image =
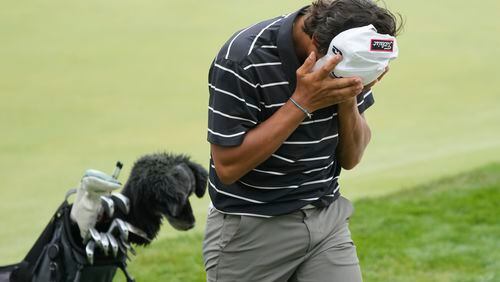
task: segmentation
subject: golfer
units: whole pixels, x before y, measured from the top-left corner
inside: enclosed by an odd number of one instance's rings
[[[320,0],[295,12],[258,23],[237,32],[226,42],[212,63],[209,73],[208,140],[211,144],[209,191],[211,199],[203,245],[203,255],[208,281],[315,281],[333,281],[346,282],[362,280],[355,246],[351,238],[348,223],[353,211],[351,203],[340,195],[339,179],[342,169],[352,169],[359,163],[370,140],[371,133],[363,112],[375,102],[370,88],[374,83],[364,86],[360,77],[334,78],[329,74],[343,58],[339,55],[333,56],[320,70],[312,71],[317,60],[326,54],[330,43],[337,34],[352,28],[373,25],[379,33],[395,36],[398,29],[396,19],[392,13],[368,0]]]

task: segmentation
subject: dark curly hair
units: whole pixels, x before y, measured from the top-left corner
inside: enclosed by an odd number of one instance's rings
[[[370,24],[374,25],[379,33],[394,36],[398,35],[402,28],[403,22],[401,15],[397,14],[398,18],[386,8],[379,7],[374,1],[368,0],[317,0],[306,10],[303,31],[318,42],[318,52],[325,55],[332,39],[338,34],[348,29],[365,26]]]

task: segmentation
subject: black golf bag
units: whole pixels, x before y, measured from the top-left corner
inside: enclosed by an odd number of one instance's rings
[[[128,252],[135,256],[135,250],[131,245],[147,246],[158,234],[164,217],[177,230],[188,230],[194,226],[195,220],[189,199],[193,193],[200,197],[204,195],[207,183],[208,173],[201,165],[191,162],[187,156],[161,153],[144,156],[137,160],[132,169],[128,180],[121,193],[113,193],[121,184],[116,180],[123,165],[119,161],[111,176],[96,170],[86,170],[79,187],[68,192],[64,201],[59,207],[44,230],[22,262],[0,268],[0,282],[20,281],[33,282],[70,282],[103,282],[112,281],[117,269],[121,269],[129,282],[134,280],[127,271]],[[76,192],[76,198],[73,204],[69,204],[68,197]],[[100,204],[96,198],[87,198],[92,193],[100,196]],[[98,216],[94,222],[90,222],[91,216],[96,216],[96,212]],[[82,234],[80,230],[87,230],[88,234]]]
[[[127,271],[126,266],[127,254],[120,251],[116,257],[107,256],[97,251],[92,265],[89,264],[86,256],[85,247],[80,237],[78,228],[70,219],[71,206],[66,199],[60,206],[44,230],[22,262],[4,267],[0,267],[0,282],[19,282],[23,281],[38,282],[60,282],[64,281],[87,282],[105,282],[112,281],[118,267],[122,269],[128,281],[134,281]]]

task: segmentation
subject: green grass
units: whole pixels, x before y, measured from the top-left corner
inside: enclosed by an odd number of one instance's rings
[[[177,282],[206,281],[201,251],[202,245],[202,238],[203,236],[201,232],[192,232],[183,236],[178,236],[174,238],[166,238],[156,241],[149,247],[137,249],[138,254],[129,265],[128,269],[137,281],[160,281]],[[123,274],[119,271],[114,280],[117,281],[125,281]]]
[[[500,214],[500,163],[471,172],[421,186],[416,189],[381,198],[361,200],[356,202],[356,213],[352,220],[351,228],[359,253],[366,281],[500,281],[500,218],[496,215]]]
[[[71,2],[59,0],[49,1],[34,0],[28,3],[23,1],[4,1],[0,14],[0,196],[0,265],[20,260],[44,227],[67,189],[75,185],[86,168],[110,171],[116,159],[126,163],[122,179],[126,179],[131,164],[139,155],[160,150],[188,153],[197,161],[206,165],[209,157],[208,145],[205,140],[208,96],[206,82],[208,67],[219,47],[237,30],[257,21],[288,12],[310,3],[304,0],[248,1],[194,1],[124,0]],[[500,1],[488,0],[472,6],[469,1],[406,1],[386,0],[390,8],[403,14],[407,20],[406,28],[399,40],[401,54],[382,83],[375,88],[376,104],[366,114],[373,131],[373,139],[361,165],[356,170],[343,174],[342,192],[352,198],[383,195],[500,159],[500,127],[499,94],[495,79],[500,76],[496,58],[500,58],[500,37],[493,35],[498,33]],[[195,200],[194,207],[197,218],[205,218],[208,200]],[[174,237],[180,234],[167,227],[162,231],[161,238]],[[203,231],[202,219],[195,232]]]
[[[500,281],[500,219],[498,215],[500,211],[500,164],[495,164],[474,171],[422,185],[393,195],[355,201],[355,213],[351,220],[350,226],[357,248],[365,281],[397,282],[424,281],[456,282]],[[166,238],[155,242],[149,247],[139,250],[139,254],[130,265],[130,270],[139,281],[205,281],[202,263],[201,252],[202,233],[194,232],[188,235],[170,239]],[[121,281],[120,274],[116,280]]]

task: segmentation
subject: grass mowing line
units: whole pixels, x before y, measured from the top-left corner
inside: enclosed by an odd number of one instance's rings
[[[363,160],[359,167],[352,171],[344,171],[341,180],[342,193],[350,199],[357,199],[378,196],[388,195],[403,190],[411,189],[417,186],[461,173],[465,173],[490,163],[494,163],[499,161],[500,147],[483,150],[475,150],[470,152],[444,158],[434,159],[431,161],[425,161],[414,163],[408,165],[374,173],[370,173],[365,171],[374,162],[372,158]]]
[[[355,201],[356,212],[351,220],[350,227],[357,246],[365,281],[500,281],[500,253],[494,251],[500,249],[500,220],[497,216],[500,212],[498,201],[500,197],[500,164],[494,164],[470,172],[432,182],[409,190],[386,196]],[[139,281],[205,281],[201,255],[201,246],[202,234],[198,232],[176,238],[160,239],[149,248],[139,250],[139,255],[131,264],[130,270]],[[124,281],[121,276],[117,275],[116,281]]]
[[[407,166],[418,163],[427,162],[431,162],[435,160],[448,158],[461,155],[472,153],[479,151],[496,149],[500,148],[500,140],[481,140],[475,143],[457,144],[448,144],[439,149],[440,150],[426,152],[416,155],[409,154],[387,161],[381,162],[377,161],[377,158],[372,158],[368,160],[369,166],[363,170],[363,173],[376,173],[383,171],[391,170],[403,166]]]

